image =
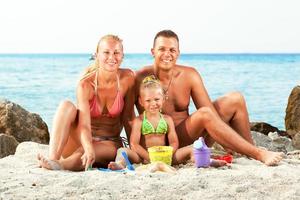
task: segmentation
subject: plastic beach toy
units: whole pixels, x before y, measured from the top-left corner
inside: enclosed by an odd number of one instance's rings
[[[151,163],[160,162],[167,163],[165,164],[171,165],[172,163],[172,161],[173,147],[169,146],[155,146],[148,148],[148,149],[150,160]]]
[[[200,167],[209,167],[210,165],[210,156],[211,152],[209,148],[206,145],[203,138],[201,137],[193,143],[194,150],[192,151],[194,152],[195,166],[199,168]]]
[[[124,158],[128,169],[133,171],[136,169],[134,167],[129,160],[127,155],[126,152],[122,151],[122,155]]]
[[[228,154],[227,155],[221,156],[214,156],[213,158],[217,160],[223,160],[227,162],[228,163],[232,163],[233,157],[232,155]]]

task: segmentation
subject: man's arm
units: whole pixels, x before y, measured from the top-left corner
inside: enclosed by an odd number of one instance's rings
[[[191,96],[194,103],[197,109],[201,108],[201,107],[205,106],[211,108],[217,115],[217,112],[214,107],[208,94],[201,77],[199,73],[194,68],[190,68],[188,69],[189,79],[186,79],[190,81],[191,87]]]

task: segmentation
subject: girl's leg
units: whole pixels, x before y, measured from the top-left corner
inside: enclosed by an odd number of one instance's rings
[[[173,154],[172,161],[172,165],[177,165],[185,162],[191,159],[192,161],[194,160],[193,157],[193,148],[190,144],[189,146],[187,146],[177,149]]]

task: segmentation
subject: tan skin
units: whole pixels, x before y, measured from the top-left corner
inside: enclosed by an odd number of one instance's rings
[[[141,115],[135,118],[133,122],[132,130],[130,140],[130,145],[131,149],[122,148],[118,151],[118,155],[115,162],[111,162],[107,167],[114,170],[118,169],[122,169],[126,167],[125,161],[120,155],[121,151],[125,151],[127,154],[131,162],[136,163],[149,163],[150,161],[149,154],[147,150],[149,147],[156,146],[163,146],[167,145],[166,141],[168,141],[169,145],[173,147],[173,153],[172,164],[177,164],[182,163],[186,161],[191,158],[192,154],[192,147],[185,147],[178,149],[178,139],[175,131],[175,127],[173,121],[171,117],[163,114],[163,117],[166,121],[168,125],[168,132],[165,134],[159,134],[153,133],[145,135],[141,134],[142,124],[144,116],[142,113]],[[147,120],[153,125],[155,130],[160,119],[160,111],[162,107],[164,101],[163,92],[161,88],[147,88],[144,89],[140,98],[139,99],[140,104],[145,108],[146,112],[145,112]]]
[[[154,58],[154,64],[143,68],[136,73],[136,90],[135,88],[136,99],[138,99],[139,93],[138,87],[143,79],[149,75],[155,75],[161,82],[164,88],[168,90],[168,98],[163,107],[163,113],[167,114],[172,117],[179,140],[179,146],[182,147],[189,145],[199,137],[208,133],[209,137],[205,140],[210,145],[215,141],[227,148],[259,160],[267,165],[276,165],[282,158],[282,154],[263,150],[258,148],[253,145],[253,141],[250,133],[248,113],[243,96],[239,93],[230,93],[218,99],[214,102],[211,102],[200,75],[193,67],[180,66],[176,64],[179,54],[179,44],[175,37],[163,37],[161,36],[157,38],[151,51]],[[190,115],[188,109],[191,97],[197,109],[198,110]],[[136,101],[136,105],[140,114],[144,108]]]
[[[105,166],[115,158],[118,148],[122,147],[122,141],[101,141],[97,142],[92,139],[92,130],[95,135],[102,136],[110,136],[119,137],[124,124],[126,133],[130,132],[131,128],[128,123],[133,117],[132,113],[134,98],[133,93],[134,79],[134,75],[132,71],[128,69],[121,69],[119,68],[123,58],[123,48],[121,42],[109,38],[104,40],[100,41],[96,58],[99,62],[98,83],[97,93],[101,111],[103,115],[95,118],[90,116],[90,107],[89,102],[92,98],[94,94],[94,90],[96,75],[95,73],[80,81],[77,87],[77,106],[68,101],[62,102],[57,111],[54,120],[53,129],[50,140],[49,159],[39,155],[38,159],[41,166],[48,169],[53,169],[53,166],[58,166],[64,169],[77,171],[86,169],[95,162],[101,166]],[[124,99],[124,107],[122,113],[116,117],[109,117],[105,115],[107,111],[114,103],[117,92],[117,76],[119,76],[120,84],[120,91]],[[97,130],[93,130],[94,125],[98,127]]]

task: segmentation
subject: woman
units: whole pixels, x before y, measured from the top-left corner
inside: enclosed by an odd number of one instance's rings
[[[124,56],[123,51],[122,40],[118,37],[114,35],[106,35],[100,39],[96,52],[95,64],[87,68],[85,73],[77,86],[77,107],[69,101],[65,101],[60,104],[54,119],[53,129],[50,140],[49,159],[39,154],[38,158],[40,166],[45,168],[54,170],[61,169],[78,171],[81,170],[87,170],[94,162],[101,166],[106,166],[109,162],[114,160],[116,155],[117,149],[122,146],[122,141],[120,135],[121,131],[124,125],[128,139],[130,131],[129,121],[134,117],[133,103],[134,104],[133,88],[134,84],[134,74],[131,70],[119,68]]]

